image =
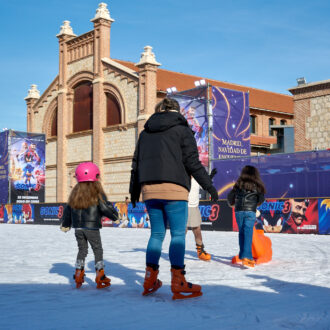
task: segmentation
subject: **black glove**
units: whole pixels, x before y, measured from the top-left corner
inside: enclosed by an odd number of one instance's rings
[[[132,208],[135,208],[136,206],[136,201],[132,199],[131,200]]]
[[[211,196],[211,200],[215,202],[218,201],[218,193],[215,187],[213,186],[212,186],[207,190]]]
[[[209,176],[210,176],[211,181],[213,178],[217,173],[217,169],[215,168],[213,169],[212,170]]]

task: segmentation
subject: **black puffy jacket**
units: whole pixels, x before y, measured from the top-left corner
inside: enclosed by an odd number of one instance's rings
[[[227,198],[229,205],[231,206],[235,205],[235,211],[251,211],[256,212],[256,208],[257,206],[262,204],[264,200],[264,195],[261,193],[257,192],[257,190],[250,191],[250,190],[241,189],[234,187],[228,195]]]
[[[138,201],[141,184],[146,183],[158,183],[165,182],[174,183],[183,186],[189,191],[191,186],[190,178],[192,175],[204,190],[209,190],[212,186],[212,181],[200,161],[195,139],[186,119],[178,112],[174,111],[166,112],[154,113],[145,124],[145,128],[141,133],[135,151],[132,164],[130,187],[131,201]]]
[[[93,229],[97,229],[102,228],[101,218],[104,216],[114,220],[118,220],[118,213],[111,203],[107,202],[99,201],[99,205],[94,205],[86,209],[73,209],[68,205],[66,206],[63,214],[61,226],[64,227],[82,228]]]

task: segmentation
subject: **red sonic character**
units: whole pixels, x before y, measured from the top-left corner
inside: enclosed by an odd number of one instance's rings
[[[24,222],[26,222],[33,221],[32,216],[32,212],[31,205],[29,204],[23,204],[22,207],[22,211]]]
[[[37,161],[35,162],[40,163],[40,158],[37,152],[36,151],[36,144],[32,143],[29,147],[28,151],[25,154],[24,158],[25,162],[29,163],[30,162]]]
[[[0,221],[3,222],[4,220],[4,210],[5,208],[3,207],[5,206],[0,204]]]
[[[44,173],[39,170],[36,170],[35,173],[35,177],[37,181],[36,185],[34,189],[35,191],[39,191],[41,187],[45,185],[45,177]]]

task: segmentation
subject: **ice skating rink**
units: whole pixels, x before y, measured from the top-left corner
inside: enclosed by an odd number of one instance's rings
[[[206,251],[212,254],[212,262],[197,260],[192,232],[188,232],[187,238],[186,261],[187,280],[202,285],[203,297],[181,301],[172,301],[170,287],[170,266],[168,258],[169,232],[167,233],[160,262],[160,277],[164,285],[154,295],[145,297],[141,296],[145,265],[145,251],[149,234],[149,229],[102,228],[101,232],[107,275],[112,279],[112,287],[100,290],[96,290],[93,255],[90,248],[86,263],[86,281],[81,289],[76,290],[72,278],[77,249],[73,230],[65,234],[57,226],[37,225],[9,225],[1,224],[0,229],[1,255],[0,264],[0,329],[197,329],[330,329],[330,236],[274,234],[266,236],[271,237],[273,248],[273,259],[269,264],[260,265],[253,269],[244,269],[232,266],[230,260],[238,251],[238,234],[233,232],[203,232]]]

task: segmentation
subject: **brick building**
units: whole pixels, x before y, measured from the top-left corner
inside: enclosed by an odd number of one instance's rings
[[[293,94],[294,104],[294,119],[295,141],[295,151],[301,151],[319,149],[326,149],[330,147],[330,80],[328,80],[310,83],[305,83],[305,81],[297,86],[288,90]]]
[[[151,47],[145,46],[138,63],[112,59],[110,55],[110,30],[114,21],[111,17],[106,4],[101,2],[92,21],[94,29],[79,36],[74,34],[69,21],[64,22],[57,37],[59,44],[59,73],[40,97],[36,85],[32,85],[26,98],[27,108],[27,131],[32,132],[43,132],[47,135],[46,156],[46,202],[66,201],[74,182],[73,173],[77,164],[84,161],[93,161],[99,165],[102,175],[102,181],[106,191],[110,195],[112,200],[123,200],[128,194],[131,161],[138,135],[149,116],[153,113],[156,103],[165,97],[167,87],[175,86],[179,91],[193,88],[196,80],[205,79],[209,84],[250,93],[251,151],[253,155],[258,152],[265,153],[269,151],[271,144],[276,144],[276,137],[271,134],[270,125],[293,125],[293,100],[292,96],[247,87],[171,71],[160,68]]]

